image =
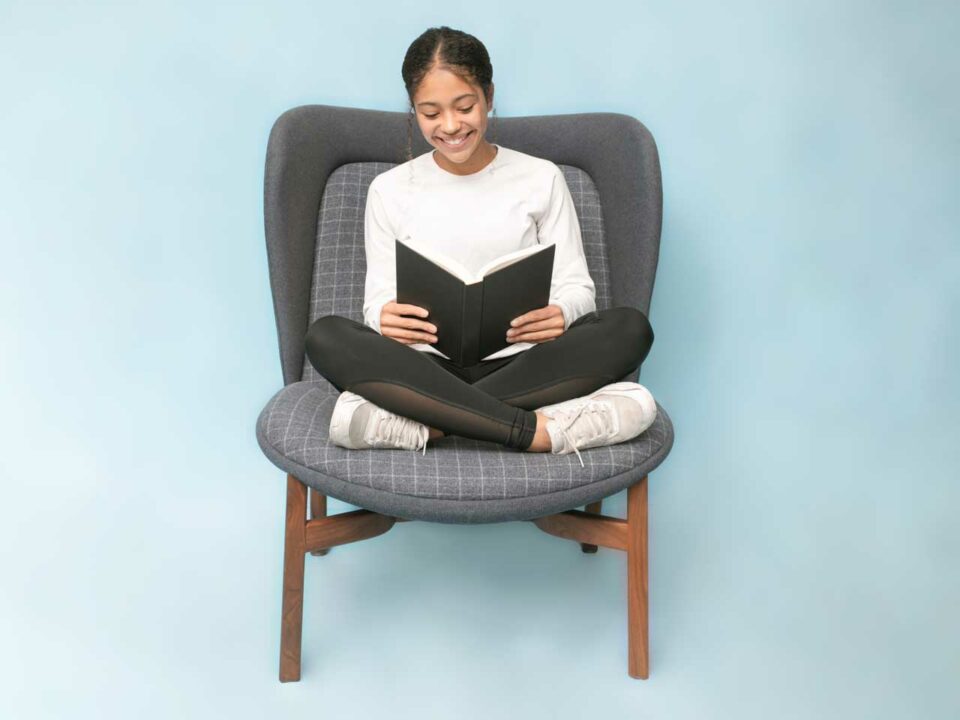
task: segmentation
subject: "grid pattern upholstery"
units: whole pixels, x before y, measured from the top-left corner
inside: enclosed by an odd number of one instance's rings
[[[374,177],[394,167],[396,163],[374,162],[359,162],[342,165],[331,173],[321,200],[311,290],[309,316],[310,324],[323,315],[335,314],[363,322],[362,309],[366,268],[364,245],[364,211],[368,189]],[[573,199],[581,228],[583,245],[589,271],[596,287],[596,303],[599,310],[610,308],[611,302],[609,263],[605,245],[600,199],[593,180],[581,169],[566,165],[560,165]],[[320,382],[334,389],[315,369],[305,356],[301,381]]]
[[[581,467],[575,454],[558,455],[510,450],[496,443],[450,435],[430,441],[425,452],[399,449],[349,450],[328,441],[329,422],[339,393],[327,383],[296,382],[276,393],[261,415],[262,432],[269,450],[289,462],[336,479],[348,486],[419,499],[458,501],[507,501],[531,497],[548,498],[564,491],[583,490],[590,492],[591,486],[600,486],[584,503],[599,499],[632,483],[628,482],[610,490],[602,481],[623,482],[624,477],[639,477],[658,465],[670,449],[673,433],[670,419],[658,404],[658,416],[652,426],[628,442],[581,450],[585,466]],[[343,499],[375,509],[361,497]],[[309,484],[310,475],[296,475]],[[428,518],[444,521],[442,516]],[[521,519],[502,516],[498,519]]]

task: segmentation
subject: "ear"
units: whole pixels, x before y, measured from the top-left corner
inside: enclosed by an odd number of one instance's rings
[[[492,108],[493,104],[494,90],[494,84],[495,83],[491,82],[487,99],[488,111]]]

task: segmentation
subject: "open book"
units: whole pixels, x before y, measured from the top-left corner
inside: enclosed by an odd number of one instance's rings
[[[505,339],[512,320],[526,312],[546,306],[549,300],[555,253],[555,245],[534,245],[501,256],[487,263],[476,273],[472,273],[452,259],[435,252],[418,251],[396,239],[396,274],[397,302],[416,305],[429,311],[428,321],[437,326],[437,342],[432,344],[442,355],[463,367],[472,366],[511,344]]]

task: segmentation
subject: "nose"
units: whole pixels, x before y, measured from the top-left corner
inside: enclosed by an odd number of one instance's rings
[[[459,122],[453,114],[448,113],[443,115],[443,120],[442,127],[444,132],[448,135],[455,135],[460,127]]]

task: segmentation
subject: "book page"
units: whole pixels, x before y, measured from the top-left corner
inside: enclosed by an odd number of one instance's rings
[[[518,261],[526,257],[542,250],[549,246],[539,244],[526,247],[499,257],[483,266],[479,272],[480,279],[496,271],[513,264]]]
[[[519,347],[525,350],[534,346],[536,344],[529,342],[518,342],[509,344],[508,346],[481,359],[482,361],[497,359],[512,354],[522,352],[515,349]]]
[[[462,265],[451,258],[433,250],[428,251],[423,248],[415,247],[399,240],[397,241],[407,246],[436,264],[437,265],[460,279],[466,284],[472,284],[481,281],[483,276],[476,277],[471,273]]]

